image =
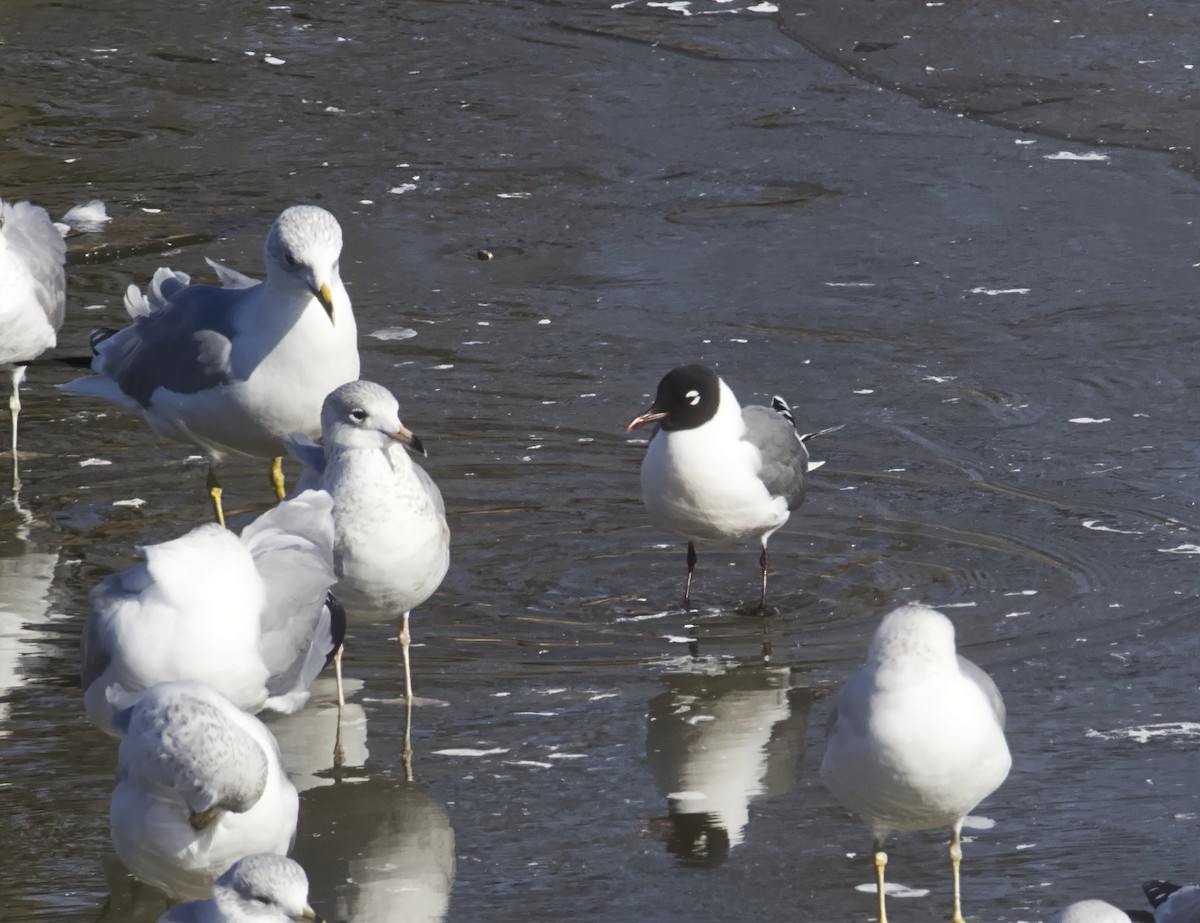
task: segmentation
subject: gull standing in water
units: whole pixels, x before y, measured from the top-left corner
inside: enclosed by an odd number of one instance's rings
[[[398,401],[386,388],[366,380],[344,384],[326,397],[321,413],[323,447],[298,435],[286,441],[287,447],[307,468],[301,484],[315,480],[333,497],[334,567],[339,580],[335,591],[351,615],[401,615],[399,638],[404,665],[406,704],[410,714],[413,700],[409,654],[409,617],[411,610],[425,602],[441,584],[449,565],[449,532],[442,495],[433,480],[408,454],[426,455],[422,442],[400,422]]]
[[[324,491],[307,491],[276,506],[245,527],[240,537],[215,523],[204,524],[176,539],[139,548],[145,562],[108,577],[89,593],[90,609],[84,632],[81,678],[88,717],[102,730],[110,730],[113,712],[156,683],[186,678],[207,683],[243,710],[253,713],[265,709],[291,715],[309,700],[308,689],[343,640],[346,616],[329,591],[334,582],[332,501]]]
[[[129,708],[116,714],[113,722],[122,735],[118,758],[117,782],[110,806],[111,837],[118,856],[134,876],[176,899],[200,899],[210,894],[213,882],[241,857],[258,851],[286,855],[294,841],[299,805],[298,793],[286,775],[274,737],[258,719],[246,714],[205,683],[182,681],[153,685]]]
[[[856,671],[837,694],[826,730],[827,748],[819,771],[824,784],[843,805],[863,817],[873,832],[880,923],[886,923],[884,874],[887,858],[882,845],[891,832],[950,827],[954,923],[963,923],[959,882],[961,824],[970,811],[1005,781],[1012,763],[1004,734],[1005,710],[999,691],[984,671],[956,653],[954,626],[945,615],[927,606],[912,603],[886,614],[872,639],[867,662]]]
[[[757,538],[761,545],[761,584],[760,611],[765,611],[769,560],[767,542],[804,500],[810,463],[805,441],[833,430],[799,436],[788,403],[775,396],[771,408],[755,405],[742,408],[731,389],[711,368],[696,364],[674,368],[661,379],[652,407],[629,422],[627,433],[657,422],[641,467],[643,502],[655,523],[688,539],[684,608],[689,607],[698,540],[726,542]]]
[[[257,283],[223,267],[218,271],[224,287],[190,284],[187,275],[160,268],[145,295],[131,285],[125,303],[134,323],[120,330],[100,329],[92,333],[94,375],[65,385],[70,392],[104,398],[141,415],[158,434],[196,447],[207,457],[209,491],[218,522],[225,523],[216,466],[229,454],[273,459],[271,473],[277,496],[283,498],[282,438],[295,431],[314,436],[320,431],[320,404],[330,389],[359,376],[356,323],[338,268],[343,236],[335,218],[324,209],[308,204],[288,207],[272,225],[264,246],[265,282]]]
[[[211,898],[186,902],[178,905],[159,918],[158,923],[284,923],[288,921],[309,920],[324,923],[308,903],[309,884],[304,869],[296,862],[284,856],[270,853],[261,853],[245,856],[232,865],[213,885]]]
[[[11,203],[0,200],[0,358],[0,368],[9,371],[12,389],[9,400],[11,419],[12,488],[15,492],[20,486],[18,467],[18,419],[21,407],[19,387],[26,374],[26,363],[56,345],[57,333],[63,322],[65,310],[65,244],[62,236],[44,209],[26,202]]]

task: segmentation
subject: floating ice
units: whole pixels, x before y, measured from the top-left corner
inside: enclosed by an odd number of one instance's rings
[[[981,286],[968,290],[972,294],[984,294],[989,296],[993,296],[1013,294],[1029,294],[1031,289],[1027,288],[990,289]]]
[[[394,341],[408,339],[417,336],[417,332],[413,328],[397,327],[387,327],[371,332],[369,336],[376,339],[384,341]]]
[[[1075,418],[1071,418],[1068,422],[1076,424],[1099,424],[1111,422],[1111,418],[1102,418],[1079,417]]]
[[[1055,153],[1043,155],[1044,159],[1055,161],[1090,162],[1101,162],[1110,160],[1109,155],[1098,152],[1087,152],[1080,154],[1068,151],[1060,151]]]

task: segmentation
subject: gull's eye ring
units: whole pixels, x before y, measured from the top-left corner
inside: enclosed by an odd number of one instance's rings
[[[688,391],[685,395],[685,399],[689,405],[694,406],[699,405],[701,398],[700,393],[696,390],[693,389]]]
[[[351,409],[349,416],[355,421],[360,423],[366,420],[368,416],[367,412],[360,408]]]

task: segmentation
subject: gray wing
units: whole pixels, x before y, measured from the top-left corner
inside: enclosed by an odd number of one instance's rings
[[[802,504],[805,495],[808,452],[791,424],[784,415],[764,406],[753,405],[743,408],[743,419],[746,430],[743,438],[757,447],[762,455],[762,469],[758,475],[772,494],[786,498],[789,510],[795,510]]]
[[[100,597],[108,589],[112,576],[103,582],[91,592],[91,607],[85,626],[81,655],[81,687],[86,691],[96,679],[100,677],[112,662],[111,652],[108,646],[108,640],[101,628],[98,612]]]
[[[267,686],[272,697],[306,689],[321,667],[312,672],[313,663],[323,664],[331,645],[330,615],[325,598],[334,581],[332,498],[326,491],[313,490],[284,501],[246,527],[241,538],[254,559],[255,566],[266,587],[267,604],[262,616],[259,652],[270,673]]]
[[[230,376],[231,341],[235,332],[238,308],[253,289],[232,289],[201,285],[183,285],[176,277],[163,286],[164,306],[136,318],[131,325],[105,338],[93,340],[97,355],[92,367],[116,383],[122,392],[147,408],[155,390],[161,387],[178,393],[193,394],[227,382]]]
[[[297,492],[319,488],[326,465],[326,459],[323,447],[301,433],[293,433],[282,439],[285,448],[289,455],[301,463],[304,469],[296,489]]]
[[[1006,718],[1006,709],[997,686],[988,674],[969,660],[959,655],[958,660],[961,673],[967,678],[975,682],[989,701],[1001,729],[1005,728]]]
[[[445,509],[444,500],[438,487],[432,478],[424,469],[421,465],[414,463],[414,467],[420,480],[438,512],[444,517],[445,515]]]

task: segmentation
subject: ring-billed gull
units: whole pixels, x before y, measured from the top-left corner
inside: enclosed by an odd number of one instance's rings
[[[1200,919],[1200,886],[1194,885],[1181,886],[1168,881],[1157,880],[1143,882],[1142,888],[1154,911],[1154,923],[1197,923]]]
[[[738,541],[756,537],[761,545],[760,566],[762,571],[760,609],[765,611],[768,564],[767,542],[804,500],[809,462],[806,440],[833,430],[800,436],[796,431],[790,409],[782,398],[774,397],[771,408],[755,405],[742,407],[729,387],[711,368],[696,364],[674,368],[661,379],[651,407],[628,423],[627,433],[657,422],[641,467],[643,503],[655,523],[688,539],[687,578],[683,604],[688,608],[696,559],[695,541]]]
[[[311,920],[324,923],[308,903],[309,882],[303,868],[296,862],[284,856],[268,853],[260,853],[246,856],[234,863],[213,885],[211,898],[179,904],[160,917],[158,923],[283,923],[296,920]]]
[[[1075,902],[1062,909],[1051,919],[1050,923],[1130,923],[1131,918],[1127,913],[1112,905],[1102,900],[1094,899],[1088,899]]]
[[[449,532],[442,495],[430,476],[410,458],[408,450],[425,455],[423,444],[400,420],[398,401],[386,388],[369,381],[356,381],[341,386],[327,396],[321,412],[323,447],[301,437],[287,440],[288,449],[303,463],[332,497],[335,534],[334,562],[339,581],[336,590],[351,616],[377,614],[403,618],[399,635],[404,663],[406,700],[411,707],[412,691],[409,658],[409,613],[437,590],[449,565]]]
[[[187,275],[160,268],[145,296],[132,286],[125,302],[134,323],[120,330],[102,329],[92,333],[94,376],[68,383],[67,390],[110,400],[142,416],[159,435],[196,446],[209,460],[209,491],[219,523],[225,521],[215,467],[230,453],[272,459],[272,476],[279,498],[284,495],[280,457],[283,437],[297,431],[313,436],[320,432],[320,406],[327,392],[359,375],[355,318],[338,269],[343,240],[340,227],[330,212],[316,206],[300,205],[287,208],[272,225],[263,250],[267,281],[257,284],[230,270],[220,273],[225,286],[190,285]]]
[[[341,641],[345,625],[344,611],[327,593],[334,582],[332,500],[325,491],[307,491],[269,510],[244,528],[240,537],[215,523],[204,524],[179,538],[139,549],[145,562],[110,576],[92,590],[84,635],[81,677],[88,716],[100,729],[111,730],[112,711],[135,694],[160,682],[185,678],[209,684],[240,708],[253,713],[265,709],[291,714],[306,704],[309,687]]]
[[[24,201],[13,203],[0,200],[0,332],[0,367],[10,373],[12,388],[9,403],[11,417],[12,490],[20,488],[17,453],[20,404],[19,387],[26,374],[26,363],[54,345],[65,315],[65,242],[44,209]]]
[[[197,899],[210,895],[212,883],[240,857],[256,852],[288,853],[295,835],[299,798],[281,763],[277,744],[266,727],[202,682],[179,681],[154,685],[130,708],[116,714],[114,721],[121,733],[117,777],[110,808],[111,837],[118,856],[133,875],[176,899]]]
[[[827,748],[819,772],[824,783],[841,803],[864,818],[874,834],[874,856],[881,923],[886,922],[884,876],[887,857],[882,845],[890,832],[950,827],[955,923],[962,923],[959,878],[961,826],[966,815],[1005,781],[1012,762],[1004,734],[1005,708],[995,684],[982,670],[956,653],[954,625],[944,614],[924,605],[910,603],[885,615],[873,638],[866,663],[853,674],[836,696],[826,732]]]

